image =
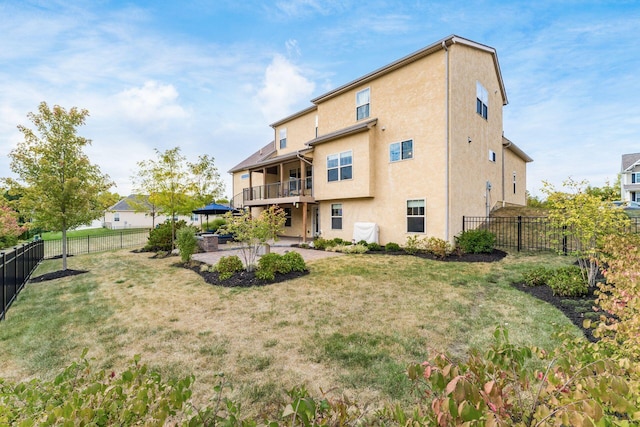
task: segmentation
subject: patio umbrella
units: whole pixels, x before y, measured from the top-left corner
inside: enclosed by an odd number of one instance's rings
[[[231,212],[235,210],[229,206],[222,205],[215,203],[211,203],[202,208],[191,211],[196,214],[209,215],[221,215],[227,212]]]

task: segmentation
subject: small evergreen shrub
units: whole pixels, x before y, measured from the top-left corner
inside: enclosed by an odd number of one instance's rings
[[[143,250],[154,252],[163,251],[172,251],[173,241],[176,236],[172,236],[171,223],[170,221],[166,221],[150,231],[148,241]],[[175,229],[176,233],[182,228],[186,226],[185,220],[175,221]]]
[[[317,238],[313,240],[313,247],[319,250],[325,250],[329,247],[332,246],[336,246],[329,243],[333,243],[323,238]]]
[[[195,235],[195,228],[188,226],[178,229],[176,244],[179,250],[182,262],[185,263],[190,261],[193,254],[196,252],[198,245],[197,239]]]
[[[547,283],[552,290],[554,295],[572,297],[582,296],[588,294],[588,283],[584,278],[580,269],[578,266],[567,266],[556,269],[552,272]]]
[[[495,234],[487,230],[481,229],[477,229],[473,230],[468,230],[461,233],[456,239],[458,246],[466,253],[491,253],[494,248],[496,240]]]
[[[391,242],[390,242],[385,245],[385,251],[388,252],[396,252],[400,251],[400,247],[397,243]]]
[[[380,244],[373,242],[367,244],[369,251],[379,251],[383,250],[383,248]]]
[[[290,251],[283,255],[283,259],[289,266],[291,271],[295,271],[302,272],[307,270],[306,264],[302,256],[299,252],[294,251]]]
[[[352,243],[344,240],[345,239],[339,238],[335,238],[333,239],[332,240],[334,245],[343,245],[350,244]]]
[[[450,243],[446,240],[435,237],[431,237],[424,240],[424,247],[427,252],[437,257],[442,259],[451,254],[454,249]]]
[[[214,267],[214,271],[218,272],[220,280],[225,280],[231,278],[235,272],[238,272],[244,270],[244,266],[242,261],[236,254],[231,256],[227,256],[221,257],[217,264]]]
[[[538,266],[528,270],[523,273],[523,278],[525,285],[533,287],[547,284],[549,280],[553,273],[553,271],[542,266]]]
[[[411,235],[407,237],[404,249],[408,254],[415,254],[419,251],[420,247],[420,240],[418,236],[416,235]]]
[[[369,243],[365,240],[363,239],[359,241],[356,243],[358,244],[367,246],[368,244]]]

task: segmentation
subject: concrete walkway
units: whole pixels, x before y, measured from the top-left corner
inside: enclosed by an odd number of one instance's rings
[[[311,249],[305,249],[297,247],[292,247],[292,245],[300,243],[300,239],[296,238],[281,238],[277,241],[270,241],[270,252],[273,253],[283,254],[290,251],[294,251],[300,253],[306,262],[332,257],[345,255],[344,254],[335,252],[330,252]],[[225,256],[236,255],[241,257],[239,243],[229,242],[218,247],[218,251],[198,253],[192,256],[193,259],[210,265],[215,265],[221,257]]]

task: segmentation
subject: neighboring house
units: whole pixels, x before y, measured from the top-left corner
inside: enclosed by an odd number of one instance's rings
[[[631,201],[640,202],[640,153],[634,153],[632,154],[626,154],[622,155],[621,182],[621,200],[626,202]]]
[[[148,196],[144,195],[137,195],[133,194],[128,196],[109,208],[105,213],[104,219],[105,223],[105,228],[114,229],[139,228],[151,228],[171,218],[164,215],[158,215],[154,207],[148,200]],[[177,220],[184,220],[190,225],[198,225],[199,217],[195,214],[191,216],[176,216]]]
[[[451,241],[462,229],[463,216],[484,216],[493,208],[507,204],[526,205],[526,163],[533,160],[503,135],[502,109],[507,100],[496,52],[493,48],[456,36],[450,36],[418,51],[311,100],[312,106],[272,124],[276,139],[230,170],[233,175],[233,207],[249,207],[256,213],[274,204],[284,208],[287,216],[284,236],[300,236],[304,240],[318,236],[351,240],[364,235],[383,244],[389,242],[403,243],[410,234],[433,236]]]

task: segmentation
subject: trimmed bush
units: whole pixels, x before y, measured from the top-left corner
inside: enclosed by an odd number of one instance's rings
[[[218,262],[214,267],[214,271],[218,272],[220,280],[225,280],[231,278],[235,272],[244,270],[244,266],[243,263],[239,257],[235,255],[230,256],[221,257]]]
[[[420,238],[416,235],[412,235],[407,237],[404,249],[408,254],[415,254],[419,251],[421,242],[420,243]]]
[[[476,229],[474,230],[468,230],[463,232],[458,236],[456,238],[457,245],[466,253],[491,253],[494,248],[496,240],[495,234],[487,230],[481,229]]]
[[[383,248],[380,244],[373,242],[372,243],[368,243],[367,246],[370,252],[371,251],[379,251],[383,250]]]
[[[528,270],[523,273],[523,277],[524,283],[528,286],[539,286],[547,284],[549,280],[553,273],[553,271],[541,266],[535,267]]]
[[[552,272],[547,283],[552,290],[554,295],[572,297],[582,296],[588,294],[588,283],[583,276],[581,270],[578,266],[567,266],[556,269]]]
[[[291,271],[295,271],[302,272],[307,270],[306,264],[301,254],[295,251],[290,251],[283,255],[283,259],[289,266]]]
[[[182,228],[178,230],[176,244],[179,250],[182,262],[186,263],[190,261],[192,256],[197,250],[198,244],[195,234],[195,228],[188,226]]]
[[[396,252],[400,251],[400,247],[397,243],[391,242],[390,242],[385,245],[385,251],[388,252]]]
[[[326,250],[330,245],[330,241],[327,240],[323,238],[315,238],[313,242],[313,247],[319,250]]]

